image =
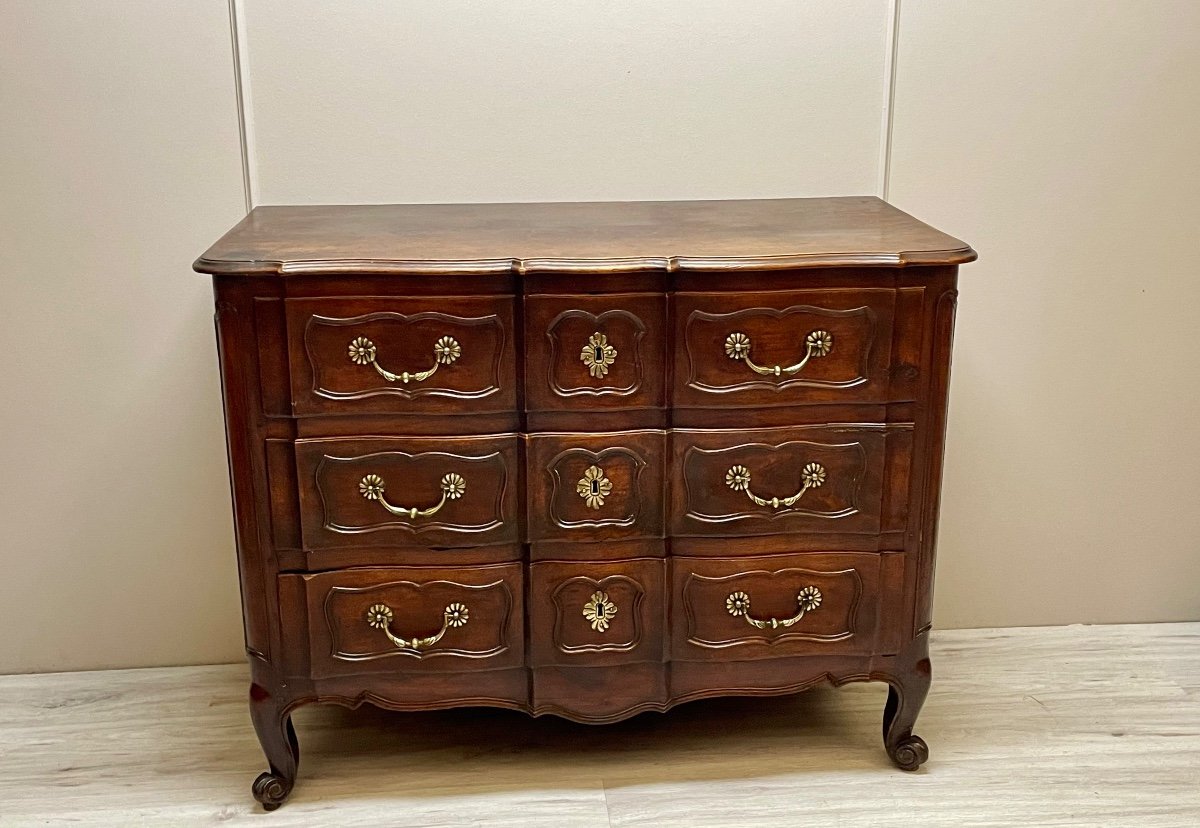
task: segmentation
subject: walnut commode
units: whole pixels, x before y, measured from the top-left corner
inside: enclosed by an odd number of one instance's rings
[[[912,728],[931,681],[927,643],[957,266],[976,258],[972,249],[872,197],[702,202],[258,207],[194,264],[213,275],[254,724],[270,765],[252,790],[268,810],[282,804],[296,781],[298,750],[290,713],[317,701],[408,710],[487,704],[601,724],[703,697],[794,693],[820,683],[888,682],[883,742],[894,763],[913,771],[928,755]]]

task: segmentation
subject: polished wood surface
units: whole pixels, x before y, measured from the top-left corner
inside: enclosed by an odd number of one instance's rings
[[[673,430],[671,442],[671,478],[674,482],[669,520],[673,536],[711,535],[738,536],[789,533],[879,533],[885,482],[890,431],[907,431],[906,425],[865,424],[806,426],[785,429],[715,430]],[[776,505],[752,501],[749,494],[766,501],[800,495],[793,507],[781,509]],[[817,486],[806,489],[803,482],[808,468],[817,468]],[[743,485],[730,478],[736,468],[747,480]],[[895,484],[906,488],[906,479]]]
[[[415,711],[463,705],[509,708],[599,724],[721,695],[780,696],[824,684],[885,681],[884,747],[896,766],[913,771],[929,753],[913,729],[932,678],[927,650],[936,517],[957,267],[972,251],[873,198],[623,205],[260,208],[196,264],[214,275],[254,725],[269,763],[252,790],[267,809],[279,806],[295,785],[300,750],[291,714],[314,701]]]
[[[476,413],[512,410],[516,403],[516,363],[512,298],[474,297],[407,299],[399,313],[393,296],[346,299],[286,299],[292,387],[292,411],[295,415],[373,412],[427,416],[469,411]],[[453,363],[440,363],[436,349],[448,337],[460,347]],[[435,368],[433,375],[422,381],[404,379],[404,373],[415,374]],[[361,342],[359,352],[357,362],[349,352]],[[375,366],[401,378],[385,378]],[[375,362],[363,362],[369,353]]]
[[[302,582],[312,662],[308,673],[314,678],[368,673],[455,672],[520,666],[523,662],[524,632],[524,572],[519,564],[500,564],[466,569],[447,567],[403,567],[351,569],[307,575],[285,575],[279,577]],[[400,645],[389,639],[384,630],[368,623],[370,608],[386,607],[390,618],[386,627],[402,640],[432,637],[443,625],[443,611],[448,607],[462,607],[461,626],[451,626],[439,641],[420,648]],[[291,584],[282,589],[286,595]]]
[[[895,609],[900,597],[881,590],[882,570],[901,566],[901,554],[839,553],[731,558],[672,558],[672,658],[681,661],[734,661],[791,656],[867,654],[879,648],[876,640],[881,617]],[[795,626],[753,625],[747,620],[783,622],[797,615],[805,590],[817,595],[817,602]],[[734,615],[729,604],[737,594],[749,604],[743,615]]]
[[[341,546],[378,546],[464,547],[517,542],[520,474],[516,434],[453,438],[395,437],[304,439],[296,443],[302,537],[308,549]],[[422,510],[438,507],[434,513],[424,517],[389,510],[386,506]],[[448,498],[444,486],[451,475],[460,480],[460,493]],[[364,496],[363,485],[370,478],[381,491],[372,500]]]
[[[836,290],[749,292],[734,296],[723,293],[681,293],[676,296],[675,404],[679,406],[755,407],[817,403],[883,402],[904,397],[891,394],[892,328],[897,293],[892,289]],[[805,342],[811,337],[820,337],[829,351],[811,353]],[[739,337],[746,358],[734,358],[730,350],[731,337]],[[753,369],[747,361],[761,369],[780,368],[780,374],[763,374]],[[803,363],[804,368],[792,374],[785,369]]]
[[[722,201],[399,205],[259,206],[196,261],[196,269],[210,273],[235,274],[406,273],[601,272],[629,270],[713,270],[862,265],[959,264],[976,258],[968,245],[936,230],[875,197],[855,197]]]
[[[533,542],[551,540],[593,543],[624,538],[659,538],[664,536],[666,432],[649,430],[588,434],[552,433],[534,434],[527,437],[528,539]],[[590,468],[602,469],[603,479],[588,480]],[[591,495],[591,487],[599,488],[606,481],[605,494]]]
[[[667,298],[662,294],[605,294],[594,296],[530,296],[525,300],[526,352],[526,405],[533,412],[613,410],[617,409],[662,409],[666,402],[663,373],[659,368],[665,360]],[[586,362],[581,355],[600,347],[602,358],[598,361],[592,353]]]
[[[666,622],[665,561],[661,559],[637,559],[611,562],[540,562],[530,565],[530,663],[537,666],[587,667],[663,661],[667,653],[665,637]],[[576,701],[563,702],[565,708],[578,710],[583,707]],[[600,686],[611,687],[610,682],[594,682]],[[603,613],[598,613],[598,596]]]
[[[353,712],[331,704],[305,707],[294,717],[304,737],[304,780],[287,806],[269,817],[271,826],[382,826],[396,823],[443,828],[480,824],[500,828],[751,828],[802,825],[861,827],[904,824],[901,812],[935,828],[1142,825],[1157,828],[1193,828],[1200,823],[1196,776],[1200,761],[1200,623],[935,631],[930,648],[939,669],[920,722],[936,751],[916,778],[896,773],[876,744],[886,690],[875,684],[854,684],[781,698],[714,699],[600,728],[497,710],[394,714],[365,705]],[[264,825],[264,817],[245,793],[245,775],[262,757],[245,715],[246,665],[0,676],[0,825],[132,826]],[[479,692],[506,681],[504,670],[464,675],[464,690]],[[637,665],[630,665],[616,705],[650,687]],[[585,686],[558,675],[543,694],[578,692]]]

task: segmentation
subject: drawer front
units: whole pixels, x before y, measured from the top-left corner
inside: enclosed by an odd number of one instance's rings
[[[596,541],[623,538],[653,538],[663,536],[665,431],[643,431],[580,435],[556,434],[537,434],[528,436],[528,522],[530,541],[561,540]]]
[[[596,296],[535,296],[526,298],[526,392],[528,409],[545,411],[656,408],[664,406],[664,378],[662,369],[665,344],[665,295],[627,294]]]
[[[307,549],[362,546],[466,547],[518,541],[518,490],[520,475],[516,435],[478,437],[422,438],[307,439],[295,442],[303,542]]]
[[[286,299],[293,410],[297,415],[350,413],[471,414],[514,410],[516,403],[516,361],[513,340],[513,299],[509,297],[367,297],[340,299]]]
[[[881,569],[884,556],[870,553],[818,553],[814,554],[733,558],[677,558],[672,560],[672,659],[700,661],[735,661],[799,655],[836,654],[867,654],[874,651],[881,609]]]
[[[676,340],[674,404],[685,407],[739,407],[817,403],[883,402],[889,399],[889,371],[895,292],[889,289],[826,289],[746,294],[682,293],[675,296]]]
[[[533,665],[586,666],[659,661],[663,660],[666,607],[665,582],[665,561],[657,558],[612,562],[541,562],[530,565],[529,621],[530,633],[530,660]]]
[[[793,532],[874,534],[880,532],[886,469],[898,479],[886,481],[888,487],[904,493],[907,488],[907,462],[888,463],[889,444],[893,454],[907,453],[912,445],[909,439],[889,439],[888,425],[828,425],[740,431],[680,430],[672,432],[671,476],[673,481],[670,514],[671,534],[683,536],[742,536]],[[897,436],[911,434],[908,426],[896,426]]]
[[[311,673],[314,678],[388,671],[468,671],[520,666],[523,662],[523,577],[519,563],[458,569],[445,567],[415,568],[400,567],[342,570],[310,575],[285,575],[280,578],[302,579],[307,610]]]

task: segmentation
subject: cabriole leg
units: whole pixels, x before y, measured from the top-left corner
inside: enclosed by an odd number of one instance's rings
[[[898,767],[906,771],[915,771],[928,759],[928,748],[926,743],[912,732],[916,721],[929,690],[931,679],[931,665],[926,652],[924,636],[920,642],[920,655],[903,674],[888,678],[889,692],[883,719],[883,740],[889,756]]]
[[[276,810],[286,799],[292,790],[297,773],[299,757],[298,743],[290,715],[279,700],[257,683],[250,686],[250,709],[253,723],[261,745],[269,764],[270,770],[259,775],[252,785],[253,796],[267,811]]]

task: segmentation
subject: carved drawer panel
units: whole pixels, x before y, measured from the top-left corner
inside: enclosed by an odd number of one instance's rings
[[[874,651],[881,610],[881,573],[885,559],[899,559],[899,555],[888,556],[870,553],[812,553],[808,554],[731,558],[677,558],[672,560],[672,658],[677,660],[732,661],[814,654],[862,654]]]
[[[528,436],[528,523],[530,540],[569,540],[590,541],[623,538],[650,538],[663,536],[665,431],[646,430],[595,434],[536,434]]]
[[[338,299],[288,299],[286,305],[293,412],[300,415],[349,413],[472,414],[513,410],[516,404],[516,361],[513,340],[513,299],[509,297],[366,297]]]
[[[683,536],[757,535],[793,532],[818,533],[878,533],[886,513],[889,530],[902,528],[903,514],[892,514],[902,509],[907,493],[911,425],[856,424],[852,425],[826,425],[740,431],[680,430],[672,432],[670,525],[672,534]]]
[[[503,564],[462,569],[446,567],[413,568],[409,567],[351,569],[308,575],[280,575],[280,579],[301,579],[307,615],[311,673],[314,678],[374,672],[489,670],[523,664],[523,578],[520,564]]]
[[[541,562],[530,565],[529,619],[530,635],[530,662],[535,665],[585,666],[641,662],[657,662],[663,660],[666,607],[665,580],[665,561],[659,558],[613,562]]]
[[[520,475],[516,435],[478,437],[424,438],[303,439],[296,442],[296,450],[303,543],[309,549],[362,546],[462,547],[518,542],[517,504]]]
[[[526,298],[526,384],[527,406],[530,410],[596,410],[620,408],[658,408],[664,405],[665,295],[659,294],[620,294],[599,296],[535,296]]]
[[[889,289],[827,289],[745,294],[678,294],[675,298],[676,340],[674,403],[678,406],[724,406],[792,405],[823,402],[881,402],[889,400],[889,372],[895,292]]]

